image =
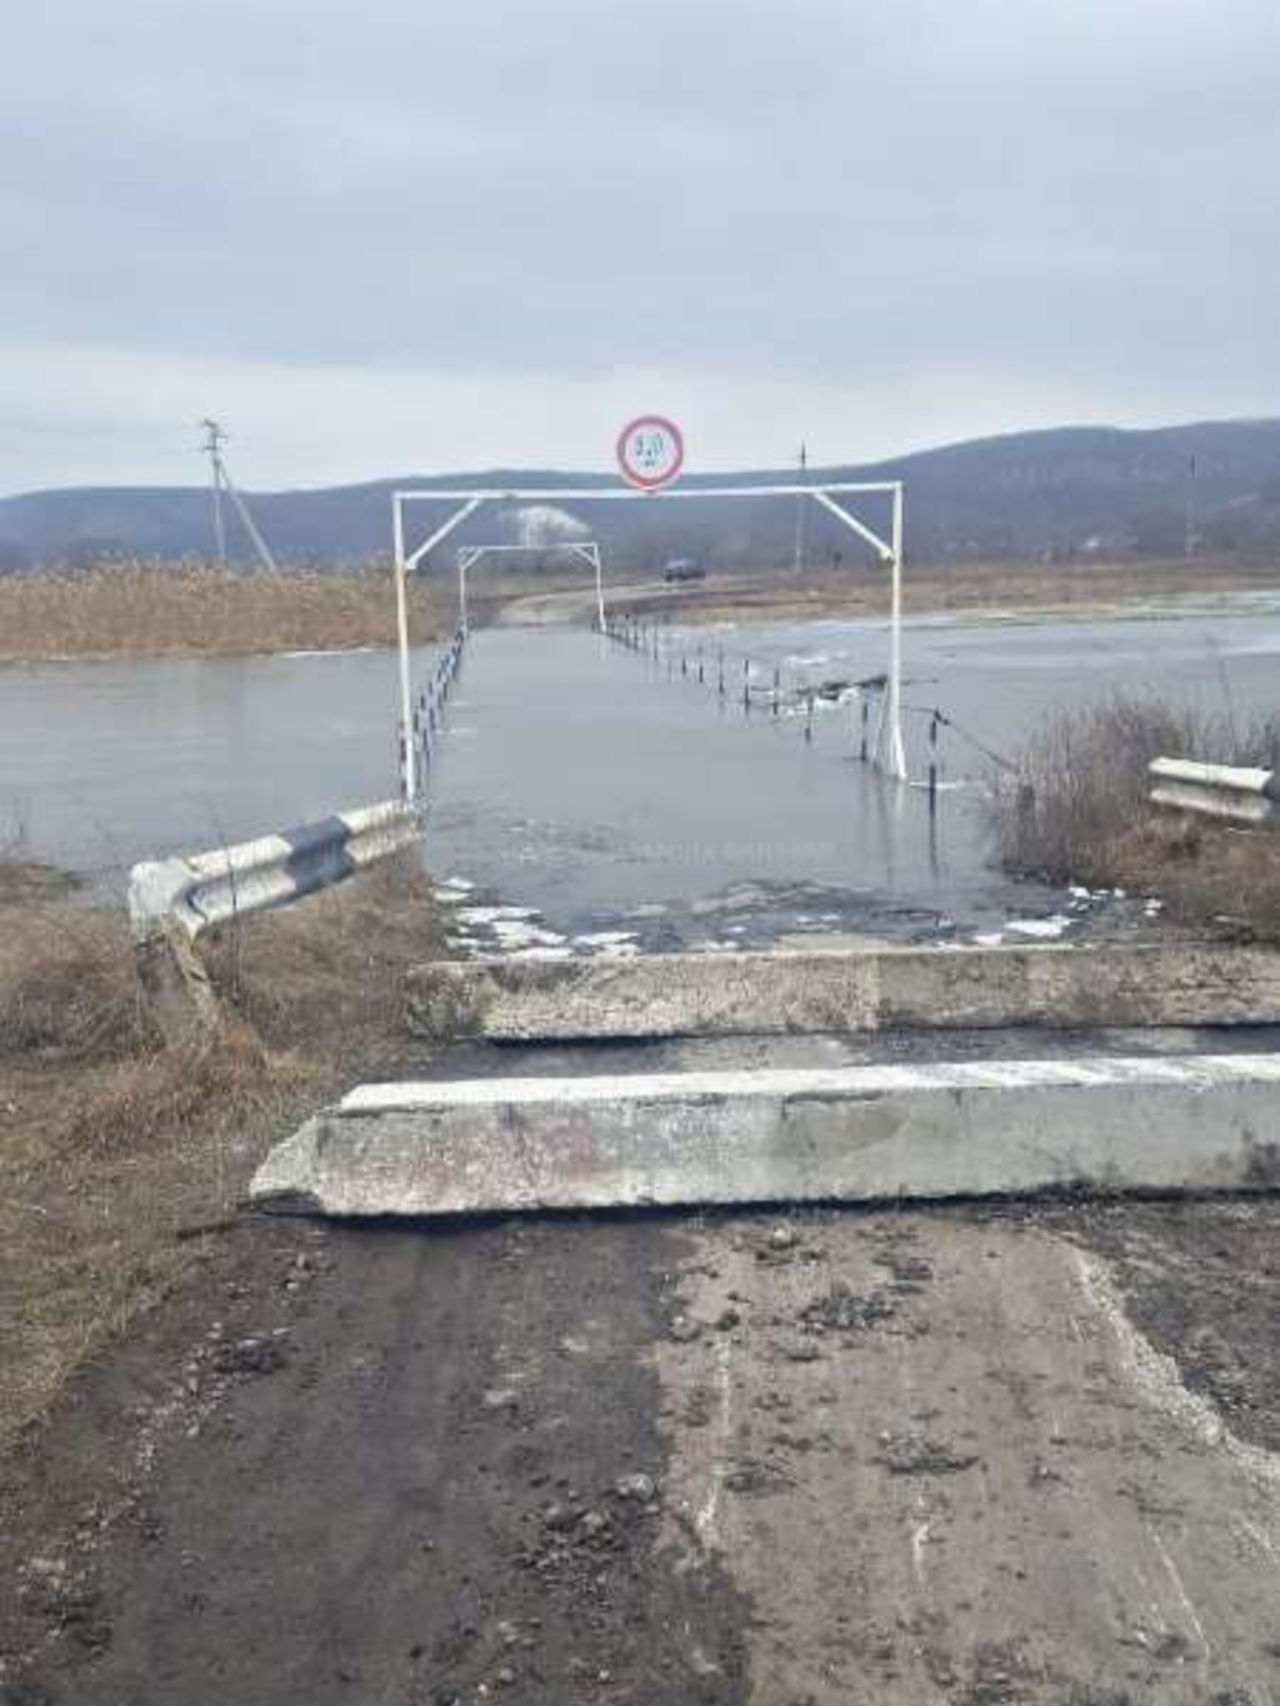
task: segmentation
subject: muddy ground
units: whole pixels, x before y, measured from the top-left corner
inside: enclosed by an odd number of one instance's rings
[[[326,1226],[245,1218],[207,1242],[192,1280],[81,1376],[0,1468],[0,1699],[5,1706],[465,1702],[838,1702],[1207,1702],[1229,1706],[1280,1699],[1280,1343],[1280,1203],[1230,1202],[933,1211],[531,1220],[443,1228]]]
[[[74,1386],[50,1422],[5,1464],[0,1489],[5,1589],[0,1647],[7,1677],[39,1690],[9,1697],[26,1702],[431,1702],[433,1706],[499,1692],[513,1700],[729,1701],[741,1697],[743,1613],[716,1562],[678,1576],[657,1557],[662,1461],[650,1345],[663,1334],[664,1285],[679,1244],[656,1224],[487,1225],[448,1232],[331,1229],[250,1220],[208,1251],[200,1276]]]

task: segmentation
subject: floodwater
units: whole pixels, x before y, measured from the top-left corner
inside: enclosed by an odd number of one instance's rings
[[[981,803],[993,753],[1012,754],[1046,711],[1123,689],[1175,695],[1241,719],[1273,709],[1280,680],[1280,603],[1253,603],[1091,623],[925,618],[910,623],[904,643],[909,767],[918,784],[928,763],[928,711],[938,705],[952,721],[937,749],[943,786],[934,813],[923,787],[900,787],[858,761],[858,707],[842,705],[806,715],[805,686],[869,677],[883,668],[888,640],[882,623],[815,623],[666,631],[663,659],[646,659],[581,630],[496,629],[473,636],[431,779],[428,863],[539,912],[555,929],[635,929],[647,940],[740,944],[768,932],[871,929],[910,936],[982,931],[1016,911],[1050,911],[1057,898],[1013,887],[989,869]],[[0,670],[0,838],[22,834],[30,854],[98,874],[115,888],[134,859],[242,838],[395,793],[395,664],[387,654],[333,654],[259,659],[57,664]],[[718,694],[719,649],[725,648],[725,696]],[[773,714],[773,668],[783,687]]]
[[[967,734],[998,754],[1013,756],[1049,712],[1083,705],[1114,693],[1157,696],[1200,708],[1246,727],[1251,718],[1280,712],[1280,595],[1249,593],[1201,603],[1187,601],[1120,618],[1047,622],[989,613],[917,618],[907,626],[904,642],[904,726],[913,774],[927,765],[928,711],[939,706],[961,731],[942,740],[942,764],[955,774],[970,770],[982,755]],[[889,639],[884,623],[822,623],[724,627],[715,637],[766,666],[783,659],[814,679],[865,676],[885,669]]]
[[[24,845],[31,855],[110,881],[122,880],[131,862],[185,849],[200,850],[323,816],[334,810],[396,795],[396,662],[388,654],[371,652],[123,662],[71,662],[0,668],[0,846]]]
[[[911,787],[897,785],[860,761],[860,709],[850,702],[807,713],[807,687],[866,678],[885,668],[888,633],[883,623],[792,623],[663,631],[660,657],[645,657],[580,632],[499,630],[484,634],[468,663],[435,780],[431,841],[439,867],[458,871],[538,909],[560,928],[636,924],[649,943],[664,927],[681,940],[726,945],[793,930],[867,931],[913,938],[989,933],[1014,913],[1056,913],[1062,897],[1008,882],[990,868],[983,808],[996,757],[1013,754],[1047,712],[1123,690],[1167,694],[1245,718],[1273,707],[1280,676],[1280,601],[1227,615],[1205,611],[1094,623],[1024,623],[928,618],[911,623],[905,639],[905,729]],[[936,705],[949,716],[935,752],[941,786],[934,811],[923,783],[929,768],[929,713]],[[774,666],[779,670],[779,715],[773,715]]]

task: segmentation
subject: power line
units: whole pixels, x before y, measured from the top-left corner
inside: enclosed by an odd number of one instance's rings
[[[804,562],[805,546],[805,525],[807,506],[807,501],[804,495],[798,495],[796,502],[795,533],[793,571],[797,577],[801,574]],[[807,448],[803,442],[800,447],[798,460],[800,483],[804,484],[807,467]]]
[[[227,566],[225,524],[222,504],[223,490],[223,470],[221,448],[226,440],[226,434],[215,420],[206,417],[200,424],[206,429],[206,439],[202,449],[210,457],[212,506],[216,557],[220,567],[225,570]]]
[[[225,520],[223,510],[223,495],[229,499],[249,536],[259,560],[269,573],[278,574],[278,567],[244,500],[232,481],[222,452],[228,435],[218,422],[206,417],[200,424],[206,429],[206,440],[201,449],[210,457],[215,544],[220,568],[227,568]]]
[[[1189,457],[1185,517],[1184,550],[1185,557],[1189,560],[1194,556],[1196,547],[1195,512],[1195,483],[1197,471],[1197,460],[1195,454]]]

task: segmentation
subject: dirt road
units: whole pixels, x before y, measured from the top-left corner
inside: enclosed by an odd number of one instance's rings
[[[678,1248],[657,1226],[565,1224],[497,1226],[437,1235],[413,1231],[331,1232],[260,1223],[212,1260],[201,1283],[157,1315],[124,1351],[92,1373],[43,1438],[8,1468],[0,1494],[9,1590],[0,1645],[8,1665],[60,1703],[439,1703],[502,1691],[514,1700],[729,1701],[740,1697],[742,1617],[715,1561],[684,1575],[657,1556],[658,1507],[648,1489],[662,1479],[656,1376],[645,1353],[662,1331],[662,1279]]]
[[[743,1322],[711,1345],[665,1345],[658,1358],[671,1415],[685,1415],[695,1393],[708,1394],[708,1427],[676,1440],[668,1509],[689,1513],[700,1551],[722,1559],[757,1615],[748,1644],[755,1698],[767,1702],[1067,1701],[1269,1701],[1280,1678],[1280,1459],[1229,1439],[1211,1406],[1194,1398],[1127,1318],[1110,1267],[1087,1245],[1018,1218],[988,1221],[826,1218],[778,1248],[753,1223],[721,1225],[703,1234],[685,1268],[692,1316]]]
[[[0,1468],[0,1700],[7,1706],[262,1706],[483,1701],[668,1703],[1033,1702],[1088,1706],[1155,1701],[1264,1706],[1280,1688],[1280,1359],[1273,1326],[1280,1289],[1280,1205],[1223,1203],[947,1212],[529,1221],[439,1230],[326,1228],[249,1220],[211,1245],[198,1277],[77,1383],[50,1421]]]

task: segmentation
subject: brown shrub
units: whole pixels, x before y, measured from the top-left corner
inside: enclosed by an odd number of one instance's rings
[[[0,851],[0,907],[27,906],[65,899],[80,888],[80,880],[69,872]],[[20,837],[17,846],[23,845]]]
[[[1054,715],[1028,744],[1015,767],[1000,777],[993,792],[991,823],[1000,860],[1006,869],[1052,881],[1122,888],[1163,896],[1176,916],[1192,922],[1227,920],[1261,939],[1280,939],[1280,838],[1267,831],[1253,831],[1153,806],[1149,799],[1151,758],[1164,755],[1273,768],[1280,757],[1280,723],[1268,718],[1242,728],[1227,717],[1202,714],[1156,700],[1119,697],[1082,711]]]
[[[129,1055],[153,1037],[142,1007],[126,920],[119,914],[99,909],[47,902],[26,908],[16,904],[0,907],[0,1061],[44,1052],[54,1057],[101,1058]]]

